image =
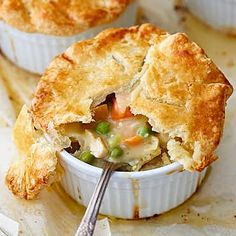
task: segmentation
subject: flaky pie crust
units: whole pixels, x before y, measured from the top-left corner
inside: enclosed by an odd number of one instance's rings
[[[102,24],[111,22],[118,18],[133,0],[105,0],[107,1],[99,0],[52,0],[48,1],[38,0],[29,0],[25,1],[19,0],[0,0],[0,20],[2,20],[8,24],[24,32],[37,33],[62,36],[74,35],[82,32],[88,29]]]

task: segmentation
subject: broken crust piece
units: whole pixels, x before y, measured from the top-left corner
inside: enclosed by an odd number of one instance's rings
[[[22,159],[12,165],[8,171],[6,178],[6,182],[10,190],[16,195],[21,198],[32,199],[36,197],[42,188],[49,185],[54,181],[56,177],[57,161],[56,151],[60,149],[59,145],[54,143],[56,142],[50,143],[44,138],[42,131],[35,129],[33,124],[31,115],[28,110],[26,106],[23,106],[15,125],[14,132],[14,140],[21,156],[23,156]],[[67,146],[65,142],[62,146]]]
[[[40,80],[30,110],[31,119],[36,127],[43,132],[47,132],[52,127],[59,132],[62,125],[76,122],[91,123],[94,107],[104,101],[107,95],[114,93],[127,93],[127,105],[131,107],[131,112],[136,115],[140,114],[146,116],[154,131],[168,136],[166,147],[171,159],[180,162],[185,169],[201,171],[215,159],[214,152],[219,143],[223,131],[225,108],[226,102],[233,90],[231,86],[223,74],[207,56],[201,48],[189,40],[185,34],[179,33],[171,35],[149,24],[145,24],[138,27],[115,29],[108,29],[92,39],[79,42],[74,44],[63,54],[54,59]],[[20,116],[17,122],[27,122],[24,117]],[[16,181],[12,184],[18,185],[20,183]],[[12,186],[11,189],[17,189],[17,186]],[[16,124],[15,133],[18,128]],[[41,154],[40,158],[45,159]],[[52,161],[56,157],[52,156]],[[19,137],[23,138],[25,134]]]

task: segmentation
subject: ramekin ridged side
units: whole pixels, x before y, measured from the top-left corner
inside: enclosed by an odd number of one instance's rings
[[[14,63],[20,67],[31,72],[35,73],[42,74],[54,57],[64,52],[72,43],[93,37],[101,31],[107,28],[118,27],[126,27],[134,25],[136,22],[137,2],[132,2],[127,8],[121,16],[116,20],[108,24],[104,24],[90,29],[77,35],[64,37],[22,32],[0,21],[0,46],[3,53]]]
[[[103,214],[125,219],[135,219],[149,217],[154,215],[163,213],[171,209],[176,207],[188,199],[196,190],[201,183],[206,173],[206,169],[201,172],[197,172],[181,171],[182,169],[181,165],[177,163],[171,163],[173,164],[152,170],[137,172],[115,172],[112,176],[109,183],[101,206],[100,213]],[[64,151],[59,154],[61,164],[64,169],[61,179],[62,185],[67,193],[80,204],[87,206],[92,195],[96,184],[100,176],[102,171],[101,169],[87,164],[75,158],[65,151]]]
[[[236,0],[184,0],[184,2],[187,7],[191,13],[199,18],[207,24],[216,29],[224,32],[229,34],[236,35]]]

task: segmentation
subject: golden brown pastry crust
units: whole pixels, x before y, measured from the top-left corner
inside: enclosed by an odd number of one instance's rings
[[[125,93],[129,98],[129,105],[133,113],[145,115],[155,131],[168,134],[170,139],[167,145],[172,159],[183,164],[186,169],[200,171],[216,159],[214,152],[219,143],[223,130],[226,101],[234,90],[223,74],[207,56],[201,48],[189,40],[185,34],[179,33],[171,35],[149,24],[125,29],[111,29],[104,31],[93,39],[75,43],[63,54],[54,59],[40,80],[32,103],[31,114],[34,126],[44,132],[48,132],[53,129],[60,130],[61,125],[73,122],[81,122],[88,123],[92,121],[92,111],[95,106],[105,100],[106,96],[112,93]],[[25,122],[23,118],[19,117],[18,121]]]
[[[232,87],[220,71],[199,46],[189,40],[185,34],[179,33],[171,35],[147,24],[140,27],[134,27],[127,29],[118,29],[106,30],[93,39],[77,43],[72,46],[62,55],[58,57],[52,62],[39,83],[33,102],[32,109],[35,124],[45,130],[51,121],[55,127],[70,122],[88,122],[92,120],[91,108],[105,99],[108,94],[124,91],[131,95],[130,104],[131,109],[134,114],[142,114],[148,117],[153,129],[158,132],[167,133],[173,138],[178,137],[182,139],[186,149],[194,156],[190,165],[185,168],[201,170],[215,159],[213,152],[219,143],[223,131],[225,104],[232,91]]]
[[[29,32],[34,32],[53,35],[67,36],[68,35],[74,35],[101,24],[108,23],[116,19],[126,8],[132,0],[105,0],[107,1],[99,0],[58,0],[46,1],[38,0],[34,1],[30,0],[29,1],[15,0],[0,0],[0,19],[1,19],[8,24],[22,31]]]
[[[10,190],[16,195],[22,198],[31,199],[35,197],[39,192],[42,186],[49,184],[49,180],[55,173],[57,163],[57,159],[55,155],[55,149],[50,147],[42,138],[42,132],[35,129],[33,124],[31,115],[28,110],[26,106],[23,106],[16,123],[14,129],[14,140],[21,156],[23,157],[20,161],[16,162],[12,165],[8,171],[6,178],[6,182]],[[40,138],[42,140],[39,142]]]
[[[36,197],[42,188],[51,184],[56,178],[56,171],[58,163],[57,160],[56,151],[61,149],[66,146],[70,146],[66,139],[62,139],[63,144],[60,145],[59,143],[54,141],[50,143],[45,138],[41,130],[36,130],[33,124],[32,117],[27,107],[24,105],[19,115],[14,128],[14,140],[20,155],[21,159],[11,165],[6,176],[6,183],[13,194],[21,198],[32,199]]]

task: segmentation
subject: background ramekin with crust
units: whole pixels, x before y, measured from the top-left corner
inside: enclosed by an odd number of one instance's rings
[[[192,14],[196,16],[212,27],[225,33],[232,35],[236,35],[236,0],[184,0],[185,4]]]
[[[137,3],[133,0],[116,0],[100,1],[94,0],[85,1],[81,0],[73,1],[67,1],[66,5],[63,1],[30,1],[26,4],[18,0],[4,0],[0,2],[0,47],[3,53],[13,62],[20,67],[34,73],[42,74],[53,58],[57,55],[61,53],[73,43],[82,40],[90,38],[94,36],[101,31],[107,28],[118,27],[126,27],[135,24],[136,18]]]

